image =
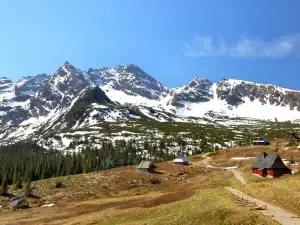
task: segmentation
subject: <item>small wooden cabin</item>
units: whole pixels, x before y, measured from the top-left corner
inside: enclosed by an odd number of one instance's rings
[[[261,136],[256,136],[252,142],[253,145],[269,145],[271,144],[265,137]]]
[[[282,176],[284,174],[291,174],[291,169],[287,168],[285,164],[283,162],[279,154],[268,154],[264,152],[264,153],[258,155],[257,159],[256,160],[252,166],[252,174],[254,175],[258,175],[264,177],[269,177],[273,178]]]
[[[187,157],[183,155],[178,155],[173,161],[174,164],[179,165],[188,165],[189,164],[188,161]]]
[[[137,171],[144,172],[148,172],[152,173],[155,172],[155,168],[156,168],[153,162],[151,161],[142,161],[136,168]]]
[[[286,137],[285,140],[286,138],[286,140],[289,144],[296,143],[300,142],[300,138],[296,135],[298,134],[293,133],[289,133]]]

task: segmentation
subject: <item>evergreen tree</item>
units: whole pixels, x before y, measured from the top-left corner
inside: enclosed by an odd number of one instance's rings
[[[0,189],[0,194],[6,194],[8,191],[8,183],[7,174],[5,173],[3,178],[2,179],[2,183]]]
[[[27,197],[31,197],[32,195],[31,184],[31,180],[27,180],[29,181],[25,182],[24,188],[23,192],[24,190],[24,196]]]
[[[16,190],[17,190],[22,188],[22,184],[20,176],[18,175],[15,182],[14,181],[13,189]]]

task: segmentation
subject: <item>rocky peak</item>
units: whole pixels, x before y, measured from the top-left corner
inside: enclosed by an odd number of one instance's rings
[[[15,92],[16,96],[29,95],[31,96],[35,94],[36,92],[41,91],[44,86],[46,81],[48,81],[51,77],[51,76],[44,73],[43,74],[39,74],[35,76],[31,76],[21,77],[21,79],[16,83],[15,88]]]
[[[0,80],[0,92],[10,91],[11,87],[12,89],[13,83],[13,82],[7,78],[5,77],[1,77]],[[1,96],[1,92],[0,94]]]
[[[40,91],[36,93],[34,98],[31,99],[30,104],[30,108],[32,115],[36,116],[47,115],[50,111],[54,109],[68,107],[72,101],[80,92],[86,88],[90,87],[90,83],[85,73],[78,69],[68,62],[64,62],[66,63],[58,69],[54,75],[50,79],[46,81],[43,87]]]
[[[67,61],[56,71],[57,72],[53,75],[56,76],[62,76],[71,75],[69,74],[73,75],[77,73],[78,71],[72,64]]]
[[[193,79],[193,80],[183,87],[174,89],[174,90],[177,94],[177,97],[179,101],[198,102],[205,102],[210,101],[213,97],[213,93],[211,89],[213,84],[213,83],[206,79],[205,79],[197,77]]]
[[[189,84],[185,86],[186,91],[187,90],[191,88],[202,89],[200,90],[205,90],[209,89],[212,85],[212,82],[211,82],[207,79],[202,78],[198,77],[194,78],[190,83],[189,81]]]
[[[0,85],[9,84],[13,83],[12,82],[12,81],[5,77],[0,77]]]
[[[122,91],[129,95],[146,97],[145,98],[158,100],[163,96],[167,95],[169,91],[164,85],[138,67],[132,64],[127,65],[121,65],[111,69],[104,69],[100,71],[101,83],[101,87],[108,91],[111,89]]]

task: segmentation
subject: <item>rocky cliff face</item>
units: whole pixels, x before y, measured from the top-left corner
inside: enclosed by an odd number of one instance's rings
[[[296,109],[300,112],[300,92],[281,88],[273,85],[267,85],[257,84],[245,81],[241,81],[228,79],[224,79],[217,84],[217,90],[216,88],[218,98],[225,101],[230,105],[234,106],[238,106],[245,103],[245,99],[249,99],[251,101],[259,101],[262,105],[267,104],[278,106],[287,106],[292,110]]]

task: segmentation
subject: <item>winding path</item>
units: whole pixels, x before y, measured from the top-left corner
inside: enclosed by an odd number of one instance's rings
[[[242,184],[246,184],[246,182],[243,177],[242,174],[243,173],[237,170],[231,170],[238,181],[239,180]]]
[[[242,184],[246,184],[246,182],[243,177],[241,172],[237,170],[236,171],[237,167],[219,167],[213,166],[208,162],[210,159],[210,157],[206,155],[204,155],[205,158],[198,164],[201,165],[207,168],[210,168],[224,170],[228,170],[232,171],[237,180],[239,180]]]
[[[225,187],[225,189],[226,189],[234,195],[238,197],[246,200],[257,205],[258,207],[262,207],[266,206],[266,210],[262,210],[262,214],[263,212],[264,214],[272,217],[277,221],[283,225],[300,225],[300,220],[298,216],[285,210],[260,200],[251,197],[247,195],[236,189],[229,187]]]

